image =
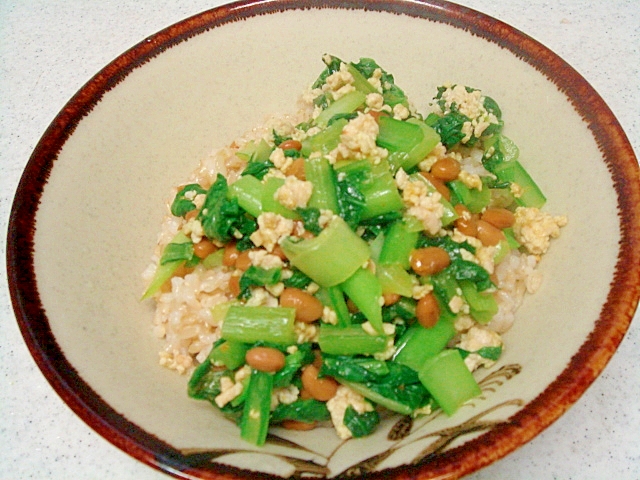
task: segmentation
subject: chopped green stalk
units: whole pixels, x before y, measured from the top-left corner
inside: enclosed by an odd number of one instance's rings
[[[488,293],[482,293],[478,291],[476,284],[468,280],[460,280],[458,283],[469,306],[470,310],[470,314],[474,319],[480,323],[488,323],[498,311],[498,305],[492,294]]]
[[[500,150],[503,154],[505,163],[512,160],[517,160],[519,157],[519,150],[516,144],[511,140],[507,137],[503,135],[498,135],[499,139],[499,146]]]
[[[345,327],[351,324],[350,315],[344,296],[343,292],[339,286],[333,286],[326,289],[331,307],[332,307],[336,314],[338,322],[337,325],[341,327]]]
[[[335,149],[340,142],[340,136],[343,128],[349,122],[345,119],[341,119],[334,122],[325,129],[302,141],[302,145],[301,154],[306,157],[310,156],[312,152],[319,152],[326,154]]]
[[[442,223],[445,227],[449,225],[455,221],[459,217],[455,210],[452,204],[445,198],[441,196],[440,201],[444,208],[443,216],[441,218]],[[431,182],[422,175],[415,173],[410,176],[411,181],[420,181],[424,182],[430,194],[436,192],[436,189]]]
[[[516,249],[520,248],[521,245],[515,237],[515,236],[514,232],[512,228],[505,228],[507,229],[503,229],[503,233],[504,233],[507,241],[511,249]]]
[[[273,380],[273,375],[270,373],[253,370],[250,379],[242,416],[240,424],[241,434],[241,438],[246,441],[255,445],[260,446],[264,445],[268,431],[269,426],[270,410]]]
[[[172,247],[169,245],[185,245],[191,248],[191,255],[193,255],[193,248],[191,240],[184,233],[179,232],[165,248],[160,259],[153,278],[141,298],[142,301],[150,298],[158,292],[165,283],[173,276],[177,269],[190,259],[185,256],[178,257],[174,257],[175,252],[171,252]]]
[[[351,91],[332,103],[319,114],[315,121],[316,125],[323,127],[327,125],[331,119],[336,115],[353,113],[360,107],[364,106],[366,98],[366,94],[356,90],[357,91]]]
[[[296,337],[294,330],[295,308],[276,307],[231,305],[228,310],[223,323],[221,336],[225,339],[246,343],[254,343],[260,341],[274,343],[280,345],[289,345],[295,343]]]
[[[516,160],[502,163],[493,168],[493,173],[497,176],[499,181],[504,182],[511,182],[517,184],[523,192],[519,195],[515,196],[516,201],[520,206],[542,208],[546,202],[546,198],[538,186],[520,163]]]
[[[247,397],[249,388],[248,388],[251,380],[251,376],[248,376],[239,381],[242,385],[242,392],[236,397],[229,402],[229,405],[236,408],[243,405]],[[238,419],[241,420],[241,417]]]
[[[305,159],[304,164],[304,168],[306,180],[312,183],[313,187],[312,195],[308,203],[308,207],[329,210],[337,214],[338,210],[338,205],[335,176],[332,166],[326,158],[316,158],[312,159]]]
[[[383,319],[387,322],[393,322],[394,319],[399,318],[408,321],[415,319],[417,301],[409,297],[401,297],[398,301],[391,305],[383,307]]]
[[[387,161],[382,161],[377,165],[373,165],[371,169],[371,176],[370,180],[363,183],[360,189],[365,198],[365,206],[362,212],[362,219],[369,219],[389,212],[401,210],[404,206],[402,199],[398,191],[395,180],[389,169],[389,165]]]
[[[359,179],[363,181],[371,175],[372,167],[372,163],[366,159],[360,160],[343,160],[335,163],[336,174],[342,173],[350,177]]]
[[[476,381],[464,362],[458,350],[454,349],[447,349],[436,355],[426,360],[419,372],[420,381],[447,415],[451,415],[456,412],[461,405],[472,398],[479,396],[482,392]]]
[[[237,198],[238,204],[251,215],[257,218],[262,212],[263,193],[264,185],[255,177],[251,175],[247,175],[241,177],[229,186],[229,189],[227,194],[228,198]]]
[[[454,273],[450,268],[447,268],[430,277],[429,280],[433,286],[435,294],[441,304],[448,305],[452,298],[457,295],[459,286]],[[448,309],[447,306],[444,310]]]
[[[465,205],[471,213],[480,213],[484,208],[488,206],[491,200],[491,190],[485,186],[480,190],[466,186],[461,180],[452,180],[448,185],[453,194],[454,203],[458,204],[459,203]]]
[[[231,340],[226,340],[213,348],[209,355],[209,359],[217,363],[220,363],[224,365],[230,370],[234,370],[245,364],[245,358],[246,352],[250,349],[251,345],[244,343]]]
[[[406,297],[411,297],[413,293],[414,277],[405,270],[401,265],[394,263],[395,264],[381,265],[376,265],[376,276],[381,286],[382,292],[384,294],[397,294]]]
[[[261,139],[256,148],[251,158],[251,162],[264,162],[269,160],[270,156],[273,151],[273,147],[265,140]]]
[[[220,249],[213,253],[207,256],[202,262],[202,264],[205,268],[210,269],[223,265],[224,249],[220,248]]]
[[[322,352],[335,355],[349,355],[372,354],[384,351],[387,345],[387,337],[383,335],[371,335],[364,330],[360,325],[354,325],[343,327],[324,324],[320,327],[319,339],[318,343]]]
[[[374,239],[369,242],[370,251],[371,253],[371,258],[375,263],[379,262],[380,255],[385,239],[384,232],[381,231]]]
[[[355,273],[340,285],[342,289],[364,315],[378,333],[383,334],[382,315],[381,304],[382,288],[374,273],[367,269],[363,268],[359,268]]]
[[[340,383],[348,387],[371,401],[392,411],[405,415],[410,415],[412,412],[412,408],[405,404],[384,396],[361,383],[340,380]]]
[[[516,239],[512,228],[506,228],[502,230],[505,236],[505,239],[501,240],[497,246],[496,251],[494,255],[494,262],[497,266],[512,250],[516,250],[520,248],[521,244]]]
[[[378,119],[379,131],[376,142],[379,146],[386,149],[391,152],[403,152],[407,154],[424,140],[424,133],[418,124],[395,119],[389,116],[382,116]]]
[[[353,84],[357,91],[364,93],[365,95],[371,93],[377,93],[377,90],[358,69],[354,67],[353,63],[347,63],[347,69],[354,79]]]
[[[423,135],[422,141],[414,147],[411,150],[403,160],[401,165],[403,169],[410,170],[427,157],[427,156],[440,141],[440,137],[436,131],[422,121],[415,118],[411,118],[406,122],[413,123],[419,126],[422,131]]]
[[[297,220],[300,219],[300,215],[296,212],[285,207],[275,198],[276,191],[284,184],[284,179],[275,177],[269,177],[263,185],[262,198],[262,210],[265,212],[269,212],[276,213],[286,218]]]
[[[498,162],[510,162],[519,158],[519,149],[515,143],[507,137],[501,134],[490,136],[484,139],[483,147],[485,151],[485,155],[489,154],[491,150],[498,155]],[[492,158],[490,155],[488,158]]]
[[[511,247],[509,241],[503,238],[495,247],[496,248],[493,257],[494,264],[497,265],[502,262],[511,251]]]
[[[236,300],[232,300],[214,305],[210,310],[211,314],[211,321],[216,325],[221,324],[224,320],[230,307],[238,303]]]
[[[421,220],[420,220],[414,216],[410,215],[405,215],[403,220],[406,224],[408,232],[418,233],[424,231],[424,226]]]
[[[237,156],[249,162],[264,162],[268,160],[274,148],[262,138],[257,144],[254,140],[249,142],[241,149],[236,154]]]
[[[179,267],[185,263],[184,259],[159,265],[158,265],[153,279],[141,298],[141,300],[145,300],[151,298],[174,274]]]
[[[399,264],[403,269],[409,269],[410,265],[410,256],[412,251],[415,247],[419,235],[417,231],[411,231],[407,222],[403,220],[400,220],[391,225],[386,233],[379,259],[379,265]]]
[[[369,259],[370,254],[368,244],[355,233],[349,227],[340,217],[334,217],[326,228],[315,238],[297,241],[287,238],[281,244],[282,249],[292,265],[299,269],[322,287],[330,287],[341,283],[348,279],[355,271]]]
[[[387,161],[383,160],[374,166],[367,159],[356,161],[346,161],[335,168],[338,175],[343,174],[355,184],[364,198],[364,207],[360,215],[362,220],[368,219],[401,210],[404,206],[402,199],[398,191],[394,178]]]
[[[420,370],[426,360],[436,355],[444,349],[456,333],[453,323],[453,315],[445,310],[434,327],[426,328],[416,323],[409,328],[398,341],[396,345],[396,351],[393,360],[409,367],[416,371]]]

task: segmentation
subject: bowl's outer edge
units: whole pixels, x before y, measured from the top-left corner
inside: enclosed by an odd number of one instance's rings
[[[210,470],[188,464],[181,453],[134,425],[109,407],[79,376],[65,358],[54,338],[38,296],[33,261],[34,215],[58,153],[83,117],[92,110],[103,95],[117,85],[133,70],[174,45],[205,31],[227,23],[290,9],[337,8],[383,11],[438,21],[464,30],[502,46],[540,71],[566,95],[592,132],[601,151],[617,192],[621,227],[620,249],[613,282],[595,328],[567,367],[544,392],[506,422],[474,440],[420,465],[373,474],[369,478],[423,479],[432,478],[456,478],[486,466],[527,442],[552,423],[579,398],[605,367],[628,329],[640,296],[640,202],[640,172],[634,152],[615,116],[594,89],[569,65],[531,37],[495,19],[468,8],[438,0],[416,1],[302,1],[292,0],[272,1],[257,0],[233,3],[190,17],[147,38],[118,57],[86,83],[53,120],[32,154],[21,178],[11,210],[7,240],[7,268],[11,299],[20,329],[31,354],[51,385],[76,414],[101,435],[119,448],[143,462],[176,477],[228,479],[252,477],[249,473],[213,464]]]

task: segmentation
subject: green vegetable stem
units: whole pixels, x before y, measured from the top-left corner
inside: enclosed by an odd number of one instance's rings
[[[241,434],[241,438],[250,443],[260,446],[264,445],[268,431],[270,415],[271,395],[273,387],[273,374],[256,370],[253,370],[251,375],[240,424]]]
[[[268,342],[280,345],[289,345],[295,343],[296,337],[294,331],[295,309],[291,308],[279,307],[231,305],[227,311],[222,328],[222,338],[228,340],[251,344],[260,341]]]
[[[340,284],[349,278],[370,256],[368,244],[363,240],[339,217],[334,217],[326,228],[315,238],[295,241],[289,238],[285,239],[281,244],[282,249],[292,265],[299,269],[321,286],[328,287]],[[336,248],[339,244],[340,248]]]
[[[420,381],[434,398],[438,404],[447,415],[453,415],[462,404],[482,393],[480,388],[465,364],[458,350],[454,349],[446,349],[435,356],[427,359],[419,372]]]

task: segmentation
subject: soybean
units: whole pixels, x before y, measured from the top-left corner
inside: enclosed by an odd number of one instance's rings
[[[503,208],[488,208],[481,214],[481,219],[489,223],[495,227],[499,229],[503,229],[512,227],[515,222],[515,217],[513,213],[507,209]]]
[[[400,300],[400,295],[395,293],[384,293],[383,296],[384,302],[384,306],[387,306],[392,305],[396,303]]]
[[[238,257],[240,252],[238,251],[235,243],[229,243],[225,245],[224,249],[223,262],[222,262],[224,266],[231,267],[235,266],[235,263]]]
[[[245,250],[241,252],[240,251],[237,257],[234,266],[240,270],[245,271],[253,264],[249,255],[252,250]]]
[[[285,355],[279,350],[269,347],[253,347],[246,352],[245,359],[246,363],[253,368],[260,371],[274,373],[282,369],[285,365]]]
[[[286,170],[286,174],[292,176],[293,176],[302,181],[306,180],[306,176],[304,168],[304,163],[305,163],[303,158],[298,158],[292,162],[290,166]]]
[[[208,239],[204,238],[199,242],[194,245],[194,253],[198,258],[203,259],[217,250],[217,246]]]
[[[448,182],[456,179],[461,171],[461,166],[459,162],[453,158],[449,157],[445,157],[436,161],[432,166],[430,172],[432,176],[444,182]]]
[[[435,177],[431,174],[427,172],[420,172],[420,174],[430,182],[433,186],[446,200],[451,201],[451,192],[448,188],[443,181]]]
[[[286,429],[292,430],[303,431],[308,431],[314,429],[316,426],[316,422],[304,422],[296,420],[287,419],[282,421],[281,426]]]
[[[302,371],[301,378],[303,389],[315,399],[321,401],[327,401],[334,397],[338,388],[338,384],[336,380],[331,377],[318,378],[319,370],[312,364],[305,366]]]
[[[436,274],[446,268],[450,263],[450,258],[448,253],[443,249],[439,247],[427,247],[416,249],[412,252],[410,260],[411,266],[415,273],[421,276]]]
[[[185,220],[188,221],[193,219],[197,217],[199,213],[199,210],[195,209],[191,210],[184,215]]]
[[[488,246],[496,246],[499,242],[505,238],[504,233],[499,229],[494,226],[490,223],[481,219],[477,221],[477,238],[481,241],[483,245]]]
[[[296,312],[294,320],[305,323],[309,323],[313,322],[321,317],[323,313],[323,305],[316,297],[300,289],[290,287],[284,289],[279,298],[280,304],[281,306],[294,308]]]
[[[471,214],[467,208],[461,204],[457,204],[454,208],[459,216],[455,222],[455,227],[463,234],[467,236],[476,237],[478,232],[477,231],[477,218]]]
[[[433,293],[429,293],[418,300],[416,307],[416,317],[420,325],[426,328],[431,328],[437,324],[440,314],[440,309],[436,298]]]
[[[229,283],[229,291],[233,297],[237,297],[240,293],[241,292],[240,285],[240,276],[234,275],[233,274],[230,278]]]
[[[283,150],[295,150],[300,151],[302,148],[302,144],[299,140],[289,139],[284,141],[278,146]]]

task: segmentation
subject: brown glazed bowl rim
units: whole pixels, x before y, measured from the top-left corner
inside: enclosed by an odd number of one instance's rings
[[[632,148],[615,116],[589,83],[561,58],[527,35],[493,18],[468,8],[438,0],[411,1],[397,0],[355,1],[333,0],[310,1],[298,0],[252,0],[225,5],[188,18],[147,38],[117,58],[87,82],[57,115],[36,147],[23,173],[12,208],[7,239],[7,266],[11,298],[19,326],[31,354],[51,385],[76,414],[103,437],[136,459],[176,477],[227,479],[252,477],[251,473],[213,463],[206,469],[194,465],[180,452],[136,426],[107,405],[75,371],[59,348],[51,331],[37,292],[33,259],[35,216],[43,190],[58,154],[84,115],[91,111],[104,95],[135,69],[174,45],[216,27],[257,16],[295,9],[348,9],[397,13],[438,22],[460,29],[499,45],[539,71],[567,96],[595,138],[616,190],[621,224],[619,251],[614,278],[594,329],[563,371],[542,393],[506,422],[428,462],[367,475],[367,478],[423,479],[432,478],[455,478],[482,468],[526,443],[555,421],[578,399],[601,372],[616,350],[631,322],[640,296],[640,200],[640,185],[638,164]]]

